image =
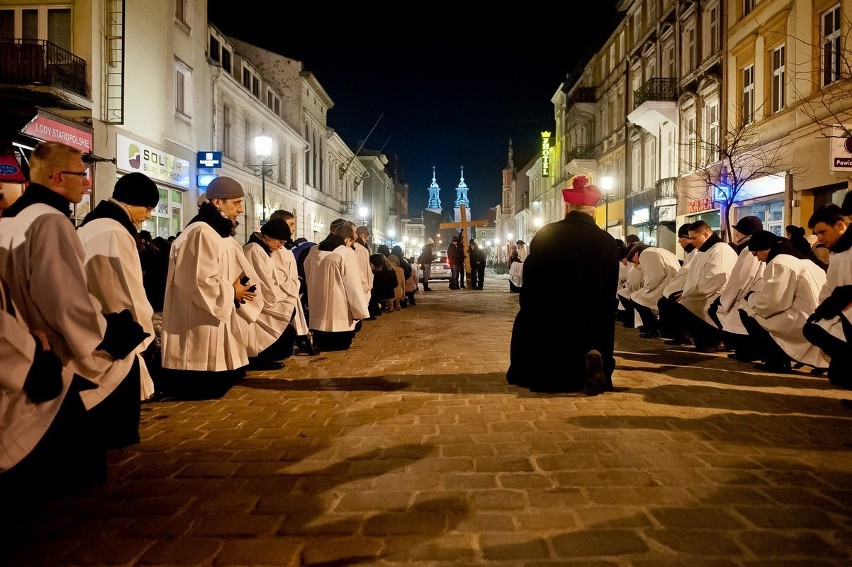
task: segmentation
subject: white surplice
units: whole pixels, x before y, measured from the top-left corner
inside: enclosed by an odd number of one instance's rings
[[[293,251],[283,247],[272,253],[271,259],[277,270],[277,281],[284,295],[284,301],[294,314],[289,322],[295,329],[297,335],[305,335],[309,331],[301,299],[301,282],[298,275],[298,266]]]
[[[361,284],[357,255],[353,249],[344,245],[340,245],[330,251],[320,250],[320,244],[310,249],[304,264],[308,291],[309,313],[309,325],[312,330],[330,332],[353,331],[358,320],[370,318],[368,307]]]
[[[134,360],[138,360],[141,389],[140,396],[144,401],[154,394],[154,384],[142,355],[155,337],[153,322],[153,309],[148,299],[143,285],[141,264],[135,239],[123,225],[112,218],[100,218],[86,223],[76,231],[85,251],[85,267],[89,292],[101,303],[103,313],[116,313],[128,308],[135,320],[149,336],[127,357],[114,361],[98,380],[99,388],[80,392],[86,408],[92,408],[114,391],[131,370]]]
[[[236,307],[233,282],[245,272],[246,267],[253,272],[237,242],[231,237],[223,238],[207,223],[199,221],[189,224],[173,242],[169,254],[169,266],[163,312],[162,337],[162,364],[165,369],[205,371],[225,371],[238,369],[248,365],[246,342],[240,324],[238,311],[251,302]]]
[[[820,348],[808,341],[803,334],[803,328],[807,319],[817,306],[819,295],[826,282],[826,273],[811,260],[797,258],[788,254],[778,254],[765,265],[762,280],[744,303],[743,309],[762,327],[769,332],[773,339],[791,359],[819,368],[829,368],[829,359]]]
[[[26,324],[6,293],[5,285],[0,279],[0,359],[2,363],[0,370],[0,472],[11,469],[32,451],[47,431],[57,414],[67,394],[74,374],[68,369],[62,369],[62,388],[60,394],[52,400],[40,403],[33,403],[24,391],[23,386],[34,360],[37,345]]]
[[[688,271],[681,298],[680,303],[696,316],[715,327],[715,324],[709,316],[709,307],[724,290],[737,259],[737,254],[729,244],[719,241],[712,245],[705,251],[699,250],[692,262]]]
[[[668,250],[656,247],[651,247],[642,251],[639,257],[642,270],[642,287],[630,294],[630,299],[638,304],[651,309],[654,314],[658,313],[658,302],[661,297],[666,286],[675,276],[681,267],[677,257]]]
[[[744,307],[743,299],[747,293],[753,289],[755,284],[762,277],[765,265],[762,261],[757,259],[746,245],[741,249],[727,284],[720,295],[720,303],[717,313],[723,331],[739,335],[748,335],[747,331],[743,325],[739,315],[739,309]]]
[[[280,337],[289,323],[294,309],[286,300],[287,298],[278,280],[278,271],[270,255],[261,245],[256,242],[249,241],[243,248],[247,260],[252,265],[260,283],[259,288],[262,292],[263,308],[259,314],[251,330],[247,347],[249,356],[254,357],[271,345]]]

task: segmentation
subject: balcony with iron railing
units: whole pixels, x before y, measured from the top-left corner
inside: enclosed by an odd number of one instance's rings
[[[578,145],[566,150],[565,155],[566,162],[570,162],[574,160],[583,159],[595,159],[595,145]]]
[[[579,87],[568,96],[565,101],[565,108],[569,109],[578,103],[592,103],[596,102],[595,95],[595,89],[590,87]]]
[[[15,85],[43,85],[63,90],[82,97],[87,97],[86,74],[86,61],[70,52],[46,40],[29,40],[10,38],[0,38],[0,84]]]
[[[652,78],[647,81],[638,89],[634,93],[634,109],[636,109],[644,103],[650,101],[676,101],[677,97],[677,81],[673,78]]]
[[[638,89],[634,91],[634,101],[633,110],[627,116],[629,122],[639,126],[648,132],[657,135],[659,131],[659,126],[664,122],[670,122],[674,124],[678,122],[677,96],[678,90],[676,79],[668,78],[651,78]]]

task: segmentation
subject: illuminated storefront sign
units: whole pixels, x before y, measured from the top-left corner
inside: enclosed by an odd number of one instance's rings
[[[85,153],[91,153],[93,146],[93,132],[82,129],[79,125],[73,125],[60,120],[59,118],[48,115],[43,111],[39,111],[38,115],[31,120],[20,132],[39,140],[59,142],[74,147]]]
[[[688,211],[690,214],[704,211],[713,210],[715,207],[713,202],[710,196],[706,196],[701,199],[690,200],[688,207]]]
[[[649,222],[650,218],[650,211],[647,207],[645,208],[635,209],[632,214],[631,219],[631,225],[637,225]]]
[[[550,139],[551,132],[545,131],[541,132],[542,140],[542,177],[549,177],[550,173]]]
[[[185,188],[190,188],[190,164],[188,160],[182,159],[145,144],[117,134],[117,145],[116,156],[118,169],[130,172],[139,171],[154,179]]]
[[[830,157],[831,157],[830,168],[831,171],[852,171],[852,138],[847,135],[852,126],[842,127],[838,125],[833,128]]]

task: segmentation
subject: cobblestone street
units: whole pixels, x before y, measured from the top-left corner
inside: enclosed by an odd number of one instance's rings
[[[514,565],[845,565],[852,563],[852,412],[838,402],[849,393],[832,388],[824,376],[766,374],[719,354],[701,354],[639,337],[636,329],[617,328],[615,391],[598,396],[532,393],[507,384],[508,346],[518,299],[505,280],[486,279],[486,289],[449,291],[443,282],[417,294],[417,305],[367,321],[349,351],[287,358],[285,370],[251,373],[219,401],[156,402],[143,405],[142,443],[112,454],[108,484],[58,501],[3,535],[0,564],[12,566],[129,565]]]

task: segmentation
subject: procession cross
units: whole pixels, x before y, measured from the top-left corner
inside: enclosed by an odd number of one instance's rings
[[[442,229],[449,228],[460,228],[463,242],[463,247],[465,258],[464,263],[465,273],[470,273],[471,269],[469,253],[469,241],[467,227],[483,227],[488,225],[488,221],[484,220],[475,220],[467,221],[466,212],[466,206],[460,203],[460,222],[446,223],[441,223],[438,227]]]

